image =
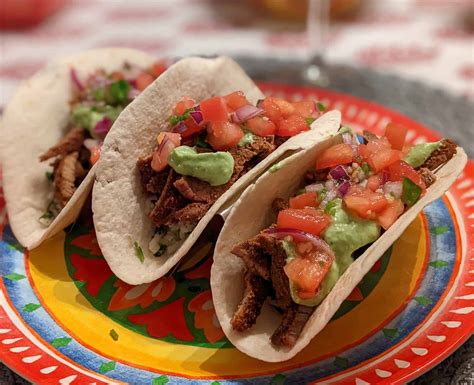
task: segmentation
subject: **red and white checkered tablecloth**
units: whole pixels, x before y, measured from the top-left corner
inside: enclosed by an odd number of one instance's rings
[[[16,32],[2,31],[0,39],[0,106],[5,105],[21,80],[30,75],[53,57],[95,47],[116,46],[128,46],[142,49],[159,57],[171,57],[195,54],[243,54],[257,57],[304,58],[308,55],[303,31],[295,31],[281,23],[275,28],[244,1],[192,0],[74,0],[38,27]],[[371,2],[361,16],[354,21],[332,26],[326,56],[327,61],[372,67],[410,79],[416,79],[459,95],[474,98],[474,33],[462,27],[462,17],[470,0],[392,0]]]

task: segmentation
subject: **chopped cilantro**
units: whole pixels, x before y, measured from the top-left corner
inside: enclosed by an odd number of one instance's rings
[[[171,115],[169,118],[169,122],[171,126],[174,126],[181,122],[186,120],[190,116],[190,112],[194,109],[192,108],[190,108],[186,110],[185,111],[182,115]]]
[[[101,101],[105,100],[105,92],[104,88],[100,87],[102,88],[98,88],[93,91],[93,95],[96,101]]]
[[[53,180],[53,172],[49,171],[47,171],[46,170],[45,175],[48,181],[52,182]]]
[[[321,202],[323,201],[327,194],[327,190],[328,189],[324,188],[322,190],[318,192],[318,201]]]
[[[334,214],[334,210],[338,204],[336,201],[337,200],[333,200],[329,202],[328,202],[324,210],[327,214],[333,215]]]
[[[247,145],[248,144],[252,144],[254,140],[254,134],[250,131],[244,131],[245,133],[241,140],[239,141],[238,146],[239,147],[243,147]]]
[[[125,80],[119,80],[112,83],[109,87],[108,92],[106,96],[106,101],[113,105],[122,105],[127,103],[129,99],[128,95],[130,88],[130,84]]]
[[[118,333],[113,329],[111,329],[109,333],[110,337],[115,341],[117,341],[119,337]]]
[[[135,254],[140,261],[142,263],[143,263],[145,258],[143,252],[143,251],[141,247],[136,240],[134,243]]]
[[[326,111],[326,107],[323,103],[319,102],[316,103],[316,104],[319,111],[324,112]]]
[[[404,177],[403,180],[403,184],[402,201],[409,206],[411,206],[415,204],[418,200],[421,194],[421,187],[416,184],[408,178]]]
[[[363,171],[366,174],[364,175],[368,175],[370,173],[371,169],[368,163],[366,162],[364,162],[361,167]]]
[[[310,126],[316,119],[312,117],[309,117],[305,119],[307,124]]]

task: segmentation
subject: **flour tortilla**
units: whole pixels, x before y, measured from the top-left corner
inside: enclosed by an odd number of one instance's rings
[[[247,355],[268,362],[281,362],[293,357],[311,342],[331,319],[343,301],[348,296],[374,264],[397,239],[426,205],[443,195],[453,183],[464,168],[468,158],[462,148],[458,147],[456,155],[436,173],[437,181],[427,189],[426,193],[414,206],[409,209],[375,242],[369,247],[365,253],[354,261],[339,279],[333,289],[315,310],[305,326],[294,347],[290,348],[276,348],[270,342],[270,337],[280,323],[281,315],[266,302],[256,324],[249,330],[243,333],[232,330],[230,321],[242,298],[244,289],[243,280],[245,266],[242,260],[231,253],[233,246],[254,236],[275,221],[271,208],[271,202],[278,197],[288,198],[294,195],[301,183],[304,173],[313,166],[316,158],[323,150],[340,141],[338,136],[321,142],[308,150],[297,154],[285,160],[285,165],[276,174],[267,172],[259,178],[257,182],[247,189],[233,207],[220,234],[215,250],[210,280],[214,304],[217,316],[225,334],[232,344]]]
[[[214,95],[224,95],[238,90],[243,91],[250,102],[254,104],[264,96],[255,84],[233,60],[224,57],[214,59],[194,58],[183,59],[172,66],[123,111],[105,140],[97,167],[92,200],[92,206],[97,239],[103,254],[112,270],[121,280],[134,285],[150,282],[163,276],[186,254],[215,214],[230,198],[244,189],[248,181],[258,177],[268,165],[281,158],[309,145],[327,132],[336,132],[340,124],[340,113],[336,111],[329,112],[312,124],[313,130],[291,139],[235,183],[228,191],[219,198],[180,246],[173,254],[156,257],[151,253],[148,245],[154,234],[155,226],[148,216],[151,210],[150,200],[142,190],[139,173],[136,163],[139,158],[149,155],[156,144],[157,134],[168,126],[167,120],[176,102],[184,96],[189,96],[198,102]],[[143,262],[137,257],[134,245],[135,241],[141,248],[144,255]]]
[[[72,83],[70,79],[70,68],[75,68],[81,80],[97,69],[111,71],[122,68],[125,61],[146,68],[154,62],[153,58],[147,54],[136,50],[123,48],[107,48],[87,51],[74,55],[54,60],[32,77],[21,84],[5,110],[1,125],[1,137],[0,150],[2,161],[4,193],[11,227],[18,241],[28,249],[32,249],[70,224],[76,219],[92,186],[94,169],[91,170],[67,204],[48,227],[40,223],[39,219],[45,212],[52,197],[52,186],[45,176],[45,171],[51,171],[50,161],[40,162],[38,157],[65,136],[70,110],[69,103],[72,93]]]

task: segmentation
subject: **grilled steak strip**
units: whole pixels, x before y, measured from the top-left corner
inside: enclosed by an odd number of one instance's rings
[[[78,161],[78,152],[73,152],[66,155],[56,162],[54,168],[54,178],[53,182],[54,190],[54,196],[56,201],[61,208],[65,206],[76,190],[76,186],[75,184],[77,168],[81,165]]]
[[[441,143],[440,147],[431,154],[430,156],[420,168],[426,168],[432,171],[436,169],[443,164],[450,160],[456,153],[457,146],[456,143],[449,139],[444,139]]]
[[[79,151],[84,141],[85,136],[84,129],[80,128],[73,128],[61,139],[62,140],[39,157],[39,161],[44,161],[51,158],[61,155],[61,156],[72,153],[72,152]]]
[[[270,292],[269,283],[257,275],[247,270],[244,277],[244,293],[243,298],[238,307],[231,320],[232,328],[240,332],[247,330],[256,323],[256,319],[260,314],[263,304]]]

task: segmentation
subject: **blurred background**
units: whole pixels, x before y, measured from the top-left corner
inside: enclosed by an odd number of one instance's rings
[[[312,12],[306,0],[107,0],[2,0],[0,6],[0,105],[4,106],[20,80],[32,74],[53,57],[89,48],[112,46],[128,46],[144,50],[160,58],[173,58],[195,54],[203,55],[224,54],[242,58],[244,65],[251,66],[253,61],[260,63],[260,73],[277,62],[300,63],[303,70],[310,61],[331,65],[335,63],[359,67],[371,67],[383,73],[394,74],[406,79],[417,80],[455,95],[474,99],[474,2],[470,0],[326,0],[330,21],[325,16],[326,10],[317,5],[322,0],[314,0]],[[273,69],[273,77],[286,79]]]

